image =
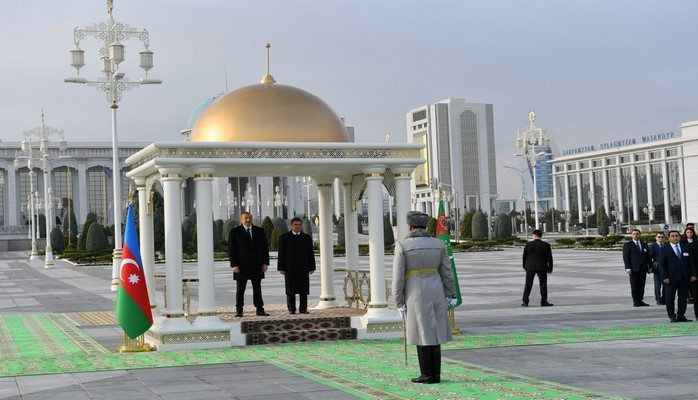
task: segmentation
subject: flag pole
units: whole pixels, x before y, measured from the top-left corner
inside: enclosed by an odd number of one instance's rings
[[[439,205],[437,223],[436,237],[443,241],[446,248],[454,280],[457,304],[453,307],[448,307],[449,321],[452,334],[461,334],[461,330],[455,325],[455,308],[462,303],[462,299],[454,260],[451,246],[448,221],[446,220],[444,203],[443,200],[443,191],[442,187],[439,187]]]
[[[152,351],[153,347],[148,343],[145,342],[145,334],[142,334],[134,339],[129,338],[127,334],[124,331],[124,344],[115,350],[120,353],[140,352]]]

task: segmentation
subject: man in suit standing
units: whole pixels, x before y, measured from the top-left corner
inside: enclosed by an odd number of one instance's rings
[[[541,240],[542,234],[540,230],[537,229],[532,232],[532,240],[525,245],[523,253],[523,268],[526,272],[526,278],[522,306],[528,307],[530,293],[532,289],[534,278],[537,274],[539,283],[541,296],[541,306],[545,307],[554,305],[547,301],[547,275],[553,272],[553,259],[550,244]]]
[[[658,232],[655,238],[656,242],[649,245],[650,267],[651,265],[650,273],[652,273],[654,278],[654,290],[655,300],[657,305],[666,305],[665,300],[663,283],[662,283],[658,266],[659,255],[662,247],[664,246],[664,238],[665,236],[663,232]]]
[[[309,293],[309,277],[316,269],[316,263],[313,248],[312,238],[309,235],[302,232],[303,224],[302,220],[295,216],[291,221],[291,231],[279,236],[278,257],[277,269],[285,277],[285,291],[287,298],[287,307],[291,315],[296,313],[296,308],[295,295],[299,294],[299,312],[302,314],[308,314],[307,303],[307,297]]]
[[[665,296],[667,313],[672,323],[677,322],[691,322],[685,316],[689,286],[689,282],[696,282],[696,268],[686,245],[679,243],[680,235],[678,231],[672,229],[669,233],[670,245],[663,247],[660,252],[659,259],[659,268],[662,281],[665,285]],[[674,304],[677,292],[678,294],[677,308],[676,313]]]
[[[233,277],[236,282],[236,317],[243,317],[244,295],[248,279],[252,282],[253,294],[253,303],[256,308],[256,316],[270,316],[265,312],[261,289],[261,282],[268,267],[269,261],[269,253],[265,230],[253,225],[252,216],[249,212],[242,212],[241,217],[241,225],[230,230],[228,241],[228,253],[233,273]]]
[[[626,242],[623,248],[623,259],[626,273],[629,277],[634,307],[650,306],[643,301],[646,281],[650,259],[648,245],[640,239],[641,233],[639,229],[633,229],[631,232],[631,241]]]

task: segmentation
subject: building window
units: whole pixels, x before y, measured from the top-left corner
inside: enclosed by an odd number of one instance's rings
[[[562,165],[556,165],[555,167],[555,171],[558,172],[563,172],[564,170],[564,166]]]
[[[426,110],[422,110],[415,112],[412,114],[413,122],[415,122],[421,120],[426,119]]]
[[[602,166],[602,160],[600,159],[594,159],[596,160],[592,160],[592,167],[598,167]]]
[[[574,163],[571,163],[567,164],[567,169],[568,171],[572,171],[576,170],[576,165]]]
[[[661,158],[661,151],[651,151],[649,155],[650,159],[657,159]]]
[[[589,168],[589,162],[587,161],[583,161],[581,162],[580,163],[580,169],[585,169]]]
[[[639,161],[644,161],[645,159],[645,154],[643,153],[637,153],[633,155],[636,162]]]
[[[620,162],[621,164],[630,163],[631,161],[631,157],[628,155],[624,155],[620,156]]]
[[[678,149],[676,148],[666,149],[666,156],[669,157],[674,157],[678,156]]]
[[[616,159],[614,158],[606,158],[606,165],[615,165],[616,163]]]

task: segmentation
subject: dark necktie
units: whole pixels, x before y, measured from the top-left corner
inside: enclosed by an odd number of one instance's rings
[[[681,259],[681,255],[679,245],[675,245],[674,247],[675,251],[676,254],[679,259]]]
[[[250,239],[252,239],[252,235],[251,228],[247,228],[246,231],[247,229],[247,233]]]

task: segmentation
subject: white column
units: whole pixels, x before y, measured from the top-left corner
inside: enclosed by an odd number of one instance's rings
[[[571,211],[571,206],[569,198],[569,193],[570,195],[569,189],[570,185],[569,180],[570,178],[568,173],[567,172],[564,176],[564,193],[561,194],[564,196],[564,206],[566,211]],[[524,212],[525,210],[525,200],[524,198]]]
[[[320,301],[316,308],[321,309],[339,306],[339,304],[336,299],[334,287],[333,245],[332,226],[332,201],[333,193],[331,180],[328,179],[321,183],[320,179],[316,179],[318,191],[319,218],[318,235],[320,243],[321,279],[321,290]]]
[[[590,196],[590,205],[591,209],[595,214],[597,206],[596,202],[595,183],[593,171],[588,172],[589,176],[590,192],[588,195]]]
[[[383,218],[382,185],[383,175],[385,168],[382,167],[366,168],[364,172],[366,176],[367,188],[367,196],[369,227],[369,249],[370,279],[371,283],[370,292],[371,300],[369,304],[369,308],[365,316],[369,319],[379,317],[392,317],[393,313],[389,311],[386,298],[385,273],[385,264]]]
[[[9,188],[18,188],[16,177],[17,177],[17,172],[12,163],[9,163],[7,171],[7,179],[5,189],[8,193],[7,197],[8,201],[6,212],[8,219],[8,226],[16,226],[20,225],[19,220],[19,215],[21,215],[19,208],[20,201],[18,204],[18,196],[19,190],[8,191]]]
[[[621,172],[620,167],[615,167],[617,180],[616,184],[618,196],[618,203],[619,207],[622,212],[620,221],[623,222],[627,221],[628,215],[626,215],[625,204],[626,200],[625,197],[625,193],[623,189]]]
[[[582,214],[583,210],[583,203],[582,199],[583,193],[582,195],[581,173],[579,172],[576,173],[577,193],[578,217],[579,222],[580,221],[584,221],[584,218]]]
[[[610,214],[611,209],[610,208],[610,200],[611,202],[608,184],[608,171],[604,168],[602,171],[602,181],[604,197],[604,206],[607,214],[611,215]]]
[[[661,165],[662,165],[662,181],[663,187],[664,209],[664,215],[666,224],[672,224],[674,221],[671,220],[670,208],[671,206],[669,202],[670,197],[669,193],[668,180],[668,168],[666,162],[667,161],[663,161]]]
[[[51,229],[53,223],[52,218],[52,206],[53,200],[50,194],[50,165],[46,159],[43,160],[44,186],[44,191],[45,217],[46,221],[45,226],[46,235],[44,268],[46,269],[53,268],[54,264],[51,243]]]
[[[139,204],[139,226],[141,258],[143,266],[149,298],[149,302],[151,306],[151,311],[154,317],[160,317],[157,302],[155,283],[154,244],[154,238],[152,204],[149,206],[145,183],[145,178],[134,178],[137,187]]]
[[[221,322],[217,312],[215,301],[214,270],[214,260],[212,195],[213,167],[196,167],[194,176],[197,205],[197,243],[199,290],[199,304],[198,315],[193,326],[199,327],[220,326]]]
[[[396,207],[397,229],[397,236],[396,241],[402,239],[408,235],[408,228],[406,220],[406,215],[410,209],[411,197],[410,189],[411,181],[411,172],[414,168],[393,168],[396,190],[395,202]],[[459,206],[456,200],[456,206],[459,207]]]
[[[165,313],[165,318],[162,322],[162,327],[158,327],[159,331],[170,328],[175,330],[190,327],[189,323],[184,316],[182,292],[182,249],[181,224],[181,168],[171,167],[160,168],[164,195],[164,216],[166,263],[167,309]]]
[[[78,193],[78,199],[72,198],[73,204],[72,210],[76,217],[77,225],[74,229],[77,236],[80,224],[85,221],[89,209],[88,196],[89,187],[87,178],[86,167],[84,163],[80,163],[77,168],[78,172],[78,187],[77,185]],[[115,291],[118,286],[119,280],[118,273],[116,277],[112,276],[112,291]],[[73,182],[73,190],[76,188]],[[109,214],[107,217],[107,221],[109,221]]]
[[[640,208],[638,203],[637,192],[637,177],[635,165],[634,163],[631,167],[631,184],[632,200],[632,204],[633,220],[639,220],[639,214]]]

